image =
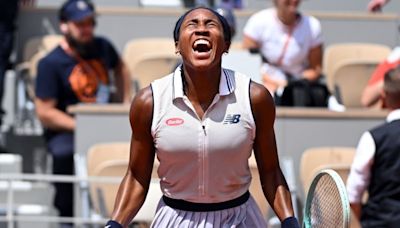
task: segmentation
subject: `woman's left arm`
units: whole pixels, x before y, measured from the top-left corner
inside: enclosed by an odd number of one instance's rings
[[[305,69],[302,74],[303,78],[304,78],[310,81],[314,81],[319,79],[321,75],[322,69],[322,44],[319,45],[311,49],[310,50],[308,56],[308,68]]]
[[[260,176],[260,179],[264,195],[274,211],[281,221],[294,216],[290,192],[287,184],[279,165],[274,129],[275,109],[273,99],[265,87],[257,83],[251,82],[250,91],[250,95],[252,110],[256,125],[256,136],[254,142],[254,151]]]

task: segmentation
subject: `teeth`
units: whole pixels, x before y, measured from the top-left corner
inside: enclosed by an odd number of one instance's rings
[[[200,40],[196,40],[194,44],[194,46],[201,45],[205,45],[209,46],[210,45],[209,41],[202,39],[198,39]]]

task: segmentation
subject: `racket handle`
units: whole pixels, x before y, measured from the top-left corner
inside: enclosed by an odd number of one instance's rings
[[[281,224],[281,227],[284,228],[300,228],[299,223],[296,217],[289,217],[285,219],[284,219]]]
[[[118,222],[113,220],[109,220],[105,226],[105,228],[123,228],[123,226],[119,223]]]

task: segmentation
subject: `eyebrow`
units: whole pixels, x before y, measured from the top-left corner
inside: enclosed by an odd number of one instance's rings
[[[219,19],[207,18],[205,19],[204,19],[206,24],[212,22],[214,22],[220,24],[218,20]],[[197,18],[192,18],[194,19],[190,19],[185,22],[185,24],[190,22],[194,22],[198,23],[201,19]]]

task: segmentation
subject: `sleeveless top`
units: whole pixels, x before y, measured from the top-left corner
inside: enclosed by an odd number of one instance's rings
[[[250,78],[242,74],[226,69],[221,69],[219,92],[205,113],[202,119],[199,118],[187,96],[183,92],[183,85],[180,66],[173,73],[151,83],[154,104],[151,131],[155,145],[156,155],[160,163],[158,173],[163,194],[170,198],[199,203],[208,203],[223,202],[240,196],[248,190],[251,180],[251,176],[248,161],[252,151],[255,134],[255,124],[251,108],[249,93]]]

